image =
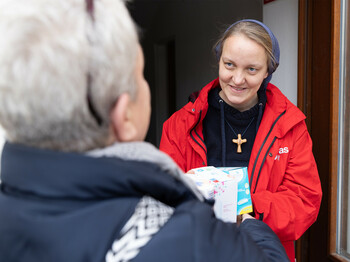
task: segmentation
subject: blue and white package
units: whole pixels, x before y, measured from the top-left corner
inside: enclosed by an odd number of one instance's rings
[[[237,181],[237,214],[241,215],[242,214],[249,213],[253,211],[253,209],[250,192],[249,181],[248,176],[247,167],[216,167],[220,170],[224,172]]]
[[[233,177],[222,171],[212,166],[205,166],[207,167],[196,168],[191,170],[191,173],[184,174],[193,181],[206,199],[211,199],[216,201],[213,208],[215,214],[217,218],[227,222],[235,223],[237,220],[237,181]]]

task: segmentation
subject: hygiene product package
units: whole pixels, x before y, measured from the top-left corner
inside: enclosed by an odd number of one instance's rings
[[[190,171],[192,172],[185,174],[194,181],[198,188],[207,199],[215,199],[214,211],[217,217],[228,222],[236,222],[236,216],[239,215],[252,212],[252,201],[251,201],[249,185],[247,169],[246,167],[218,167],[209,166],[205,167],[193,169]]]
[[[230,222],[235,223],[237,220],[237,182],[230,176],[226,173],[212,166],[207,167],[192,169],[190,173],[186,173],[186,176],[193,180],[199,189],[206,199],[215,199],[214,210],[216,217],[226,222]]]
[[[238,183],[237,186],[238,187],[237,192],[237,214],[239,215],[252,212],[253,210],[252,202],[251,197],[249,183],[247,167],[218,167],[217,169],[221,170],[229,176],[233,178]]]

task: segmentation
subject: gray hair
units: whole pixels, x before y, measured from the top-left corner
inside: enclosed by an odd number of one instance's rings
[[[88,13],[85,0],[0,0],[0,71],[0,123],[5,131],[6,139],[12,142],[43,148],[65,151],[83,151],[107,145],[110,134],[109,112],[121,93],[127,92],[134,98],[136,91],[134,75],[138,44],[136,29],[123,0],[95,0],[93,13]]]

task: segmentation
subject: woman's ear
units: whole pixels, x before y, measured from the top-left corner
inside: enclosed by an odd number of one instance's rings
[[[117,141],[122,142],[132,141],[136,140],[138,132],[136,127],[134,123],[131,118],[132,111],[131,100],[129,93],[124,93],[119,96],[117,101],[112,109],[110,114],[112,129]]]

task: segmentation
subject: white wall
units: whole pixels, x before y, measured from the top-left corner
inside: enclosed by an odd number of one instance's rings
[[[298,48],[298,1],[294,0],[276,0],[276,1],[263,5],[263,22],[273,31],[279,42],[281,51],[280,62],[280,66],[274,74],[271,83],[275,85],[288,97],[290,101],[297,105],[297,70]]]

